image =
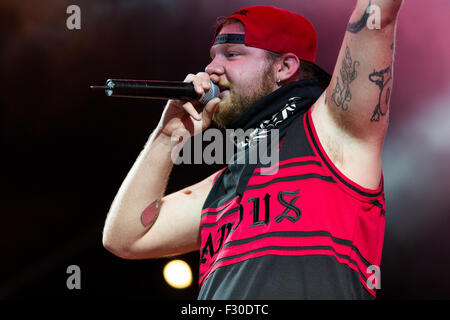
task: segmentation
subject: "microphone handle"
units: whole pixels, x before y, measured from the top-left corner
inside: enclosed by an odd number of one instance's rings
[[[105,87],[106,96],[121,97],[157,99],[165,100],[169,99],[192,100],[197,100],[202,97],[196,93],[192,83],[188,83],[176,81],[159,81],[119,79],[107,79]]]

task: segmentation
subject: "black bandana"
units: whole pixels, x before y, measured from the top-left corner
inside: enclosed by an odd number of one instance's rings
[[[301,80],[300,81],[292,82],[285,85],[265,97],[261,99],[248,109],[241,115],[226,126],[229,129],[235,129],[240,128],[244,130],[251,128],[257,128],[262,121],[270,119],[285,106],[289,104],[289,100],[293,98],[297,98],[295,110],[292,114],[299,112],[303,113],[316,101],[323,91],[319,86],[315,80]]]
[[[272,129],[278,129],[280,139],[284,136],[290,124],[300,115],[304,114],[319,97],[323,91],[319,86],[317,82],[313,80],[302,80],[287,84],[258,101],[241,115],[230,123],[226,128],[229,129],[242,129],[245,131],[251,128],[255,128],[249,138],[239,142],[244,148],[243,153],[248,152],[248,148],[246,148],[253,138],[259,136],[262,131],[265,135]],[[229,197],[234,197],[236,194],[242,196],[252,173],[259,164],[239,164],[236,161],[228,163],[226,170],[222,172],[222,178],[217,181],[221,186],[215,185],[211,193],[213,194],[222,193],[225,191],[226,195],[219,201],[222,203],[227,202]],[[234,161],[241,155],[235,154]]]
[[[248,135],[244,134],[242,138],[235,136],[237,143],[238,149],[243,149],[256,140],[261,137],[265,137],[269,134],[271,129],[279,129],[283,122],[291,116],[297,111],[297,103],[299,103],[304,99],[301,97],[293,97],[288,100],[286,105],[278,112],[269,119],[261,121],[257,127]]]

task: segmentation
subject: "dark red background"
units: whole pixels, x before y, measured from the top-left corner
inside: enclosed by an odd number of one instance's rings
[[[331,73],[355,1],[296,1],[292,0],[270,1],[143,0],[113,1],[27,1],[3,0],[0,4],[0,53],[2,128],[2,190],[0,236],[1,261],[0,268],[0,297],[27,297],[76,296],[99,297],[104,296],[185,299],[196,298],[197,287],[179,291],[168,287],[162,278],[162,269],[168,259],[129,261],[119,259],[103,249],[101,242],[103,223],[111,202],[121,183],[160,117],[163,102],[109,98],[90,92],[89,85],[102,84],[109,78],[182,80],[187,73],[202,71],[209,60],[209,47],[216,19],[251,4],[271,4],[303,14],[313,22],[319,34],[318,63]],[[390,126],[383,156],[387,203],[385,247],[383,254],[380,299],[417,298],[450,298],[450,239],[448,235],[450,227],[450,89],[450,45],[448,41],[450,2],[446,0],[418,1],[406,1],[399,16],[394,87],[392,96]],[[192,184],[221,166],[182,165],[175,168],[168,187],[168,193]],[[82,272],[82,290],[71,291],[66,288],[66,268],[72,264],[79,265]],[[81,30],[68,30],[66,7],[76,3],[81,9]],[[194,253],[184,257],[192,266],[197,278],[198,254]]]

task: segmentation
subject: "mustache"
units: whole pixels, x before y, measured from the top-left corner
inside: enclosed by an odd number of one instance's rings
[[[220,92],[221,91],[230,90],[232,87],[231,83],[227,81],[219,80],[219,82],[215,84],[219,87]]]

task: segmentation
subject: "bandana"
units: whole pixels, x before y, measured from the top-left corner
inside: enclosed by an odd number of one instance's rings
[[[302,80],[287,84],[261,99],[248,109],[244,113],[229,124],[225,129],[242,129],[245,131],[251,128],[254,128],[251,135],[238,142],[243,149],[235,154],[233,160],[228,163],[226,168],[216,182],[210,194],[216,196],[221,195],[220,203],[221,205],[237,195],[242,196],[250,178],[254,170],[259,164],[241,164],[237,163],[236,159],[247,155],[249,151],[249,146],[254,139],[263,135],[266,137],[270,135],[271,129],[278,129],[280,141],[284,136],[290,124],[301,115],[305,113],[320,96],[323,91],[315,80]]]

